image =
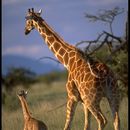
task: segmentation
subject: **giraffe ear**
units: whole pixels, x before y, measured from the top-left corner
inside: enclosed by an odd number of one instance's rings
[[[27,96],[28,92],[28,91],[26,91],[25,93]]]
[[[29,14],[31,12],[29,8],[28,10]]]
[[[40,16],[42,12],[42,9],[40,9],[38,13],[39,13]]]
[[[32,12],[34,12],[34,8],[32,8]]]

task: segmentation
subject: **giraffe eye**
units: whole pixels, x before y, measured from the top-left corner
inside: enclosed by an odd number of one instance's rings
[[[28,24],[31,24],[30,20],[29,22],[28,20]]]

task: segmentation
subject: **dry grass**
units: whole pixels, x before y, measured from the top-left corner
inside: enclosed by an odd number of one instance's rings
[[[34,117],[41,120],[46,123],[49,129],[50,130],[61,130],[64,128],[66,111],[66,107],[64,104],[64,106],[57,109],[53,109],[56,107],[66,102],[66,95],[65,82],[59,82],[57,83],[53,83],[52,85],[48,86],[44,84],[34,84],[29,90],[28,98],[27,98],[30,109],[30,110],[33,114]],[[2,109],[2,130],[18,130],[23,129],[23,119],[22,110],[18,98],[17,101],[20,107],[17,110],[13,111],[10,112],[9,108],[3,109],[3,106]],[[84,117],[83,108],[80,102],[77,107],[76,111],[72,125],[72,130],[83,130],[84,121]],[[128,130],[128,99],[126,98],[125,97],[121,103],[120,108],[121,130]],[[105,130],[113,130],[112,117],[108,103],[105,98],[101,103],[101,106],[102,110],[108,121],[108,123],[106,127],[105,126]],[[91,129],[94,130],[97,128],[97,123],[93,117],[91,119]],[[17,89],[19,88],[18,86]]]

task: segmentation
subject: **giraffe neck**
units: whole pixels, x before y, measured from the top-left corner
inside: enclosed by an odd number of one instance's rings
[[[52,28],[43,20],[42,19],[35,21],[34,19],[33,22],[35,23],[33,23],[35,27],[39,32],[41,36],[42,36],[49,48],[54,54],[61,63],[68,69],[68,66],[69,54],[71,51],[75,51],[76,48],[74,46],[67,44],[69,43],[64,42],[64,41],[57,33],[52,30]]]
[[[21,103],[23,112],[24,120],[26,120],[30,118],[31,117],[28,107],[26,100],[23,98],[20,99]]]

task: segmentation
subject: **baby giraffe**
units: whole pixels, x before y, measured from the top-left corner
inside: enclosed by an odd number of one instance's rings
[[[17,93],[17,95],[21,103],[23,112],[24,120],[24,130],[47,130],[47,127],[43,122],[32,117],[29,111],[29,110],[26,99],[27,94],[28,93],[23,90],[21,90],[21,91]]]

